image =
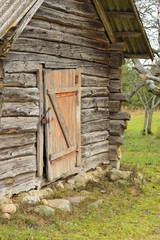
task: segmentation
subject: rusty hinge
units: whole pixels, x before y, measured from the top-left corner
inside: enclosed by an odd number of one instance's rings
[[[47,113],[52,109],[49,107],[48,108],[45,112],[42,117],[42,124],[46,124],[50,122],[49,117],[47,117]]]

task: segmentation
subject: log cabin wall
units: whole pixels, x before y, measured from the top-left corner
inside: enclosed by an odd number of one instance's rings
[[[1,122],[0,143],[0,193],[15,193],[33,188],[38,185],[36,175],[37,169],[36,158],[37,154],[36,143],[36,138],[37,126],[40,119],[39,108],[39,91],[37,85],[37,73],[39,65],[43,65],[43,70],[48,69],[64,69],[81,68],[81,91],[82,99],[81,104],[82,108],[81,113],[82,155],[83,165],[86,170],[96,166],[99,163],[115,164],[117,157],[117,148],[122,142],[122,129],[125,125],[123,121],[124,116],[119,113],[123,96],[121,93],[120,74],[120,68],[123,58],[121,53],[108,51],[109,42],[103,26],[96,12],[91,0],[80,1],[74,0],[57,0],[59,1],[46,0],[35,15],[11,49],[5,62],[5,76],[3,80],[4,87],[2,92],[4,99]]]

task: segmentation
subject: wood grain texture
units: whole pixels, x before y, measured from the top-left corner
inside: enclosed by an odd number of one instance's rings
[[[0,179],[6,179],[4,178],[14,177],[20,174],[23,174],[29,172],[35,172],[36,170],[36,156],[26,156],[24,157],[14,158],[10,160],[0,161]]]
[[[22,134],[14,134],[0,135],[0,149],[13,148],[13,147],[17,148],[15,147],[31,144],[35,144],[36,140],[36,134],[34,133],[24,133]]]

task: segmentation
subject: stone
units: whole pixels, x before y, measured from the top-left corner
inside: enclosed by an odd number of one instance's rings
[[[17,209],[15,205],[13,204],[6,204],[2,205],[1,209],[2,213],[7,213],[12,214],[16,213]]]
[[[131,180],[133,175],[134,174],[130,171],[123,171],[114,169],[112,170],[108,172],[107,172],[106,176],[109,180],[110,181],[116,181],[121,179],[124,180]]]
[[[77,197],[72,197],[66,198],[72,203],[73,203],[77,204],[82,202],[87,198],[83,196],[75,196]]]
[[[103,199],[99,199],[99,200],[93,202],[88,205],[89,208],[97,208],[103,204],[104,202],[104,200]]]
[[[4,219],[10,220],[11,219],[11,215],[8,213],[4,213],[2,216],[3,220]]]
[[[134,179],[134,183],[137,185],[141,185],[145,183],[145,179],[143,175],[139,172],[138,171],[135,175]]]
[[[22,202],[23,204],[34,205],[38,204],[40,202],[40,198],[37,196],[32,196],[29,195],[25,196],[22,200]]]
[[[38,205],[40,206],[35,207],[34,211],[40,215],[46,217],[50,217],[54,215],[55,213],[55,209],[52,208],[48,206],[42,205]]]
[[[48,206],[52,208],[57,208],[62,210],[66,212],[71,212],[72,210],[71,202],[69,200],[65,199],[55,199],[51,200],[48,200]]]
[[[48,205],[48,201],[46,199],[42,199],[41,202],[43,205]]]
[[[33,190],[29,191],[29,195],[39,197],[41,199],[45,197],[48,197],[52,195],[53,194],[53,190],[52,189],[48,187],[49,188],[45,188],[40,190]]]

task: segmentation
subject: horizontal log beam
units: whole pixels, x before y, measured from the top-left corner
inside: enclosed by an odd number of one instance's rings
[[[89,133],[82,134],[81,139],[81,141],[82,145],[91,144],[91,143],[95,143],[107,140],[109,136],[109,132],[107,130],[105,131],[101,131]]]
[[[109,120],[103,119],[99,119],[95,121],[92,120],[91,122],[82,123],[82,129],[81,127],[82,134],[95,132],[108,130],[109,126]]]
[[[24,157],[15,158],[13,159],[4,161],[0,161],[0,179],[8,178],[10,177],[14,177],[20,174],[23,174],[29,172],[35,172],[36,170],[36,156],[26,156]]]
[[[0,161],[4,160],[11,159],[19,157],[27,156],[32,155],[36,155],[36,150],[35,145],[31,144],[33,145],[18,146],[20,147],[9,148],[1,150],[0,151]]]
[[[4,149],[9,148],[21,146],[29,144],[34,144],[36,141],[36,133],[24,133],[22,134],[14,134],[0,135],[0,149]]]

